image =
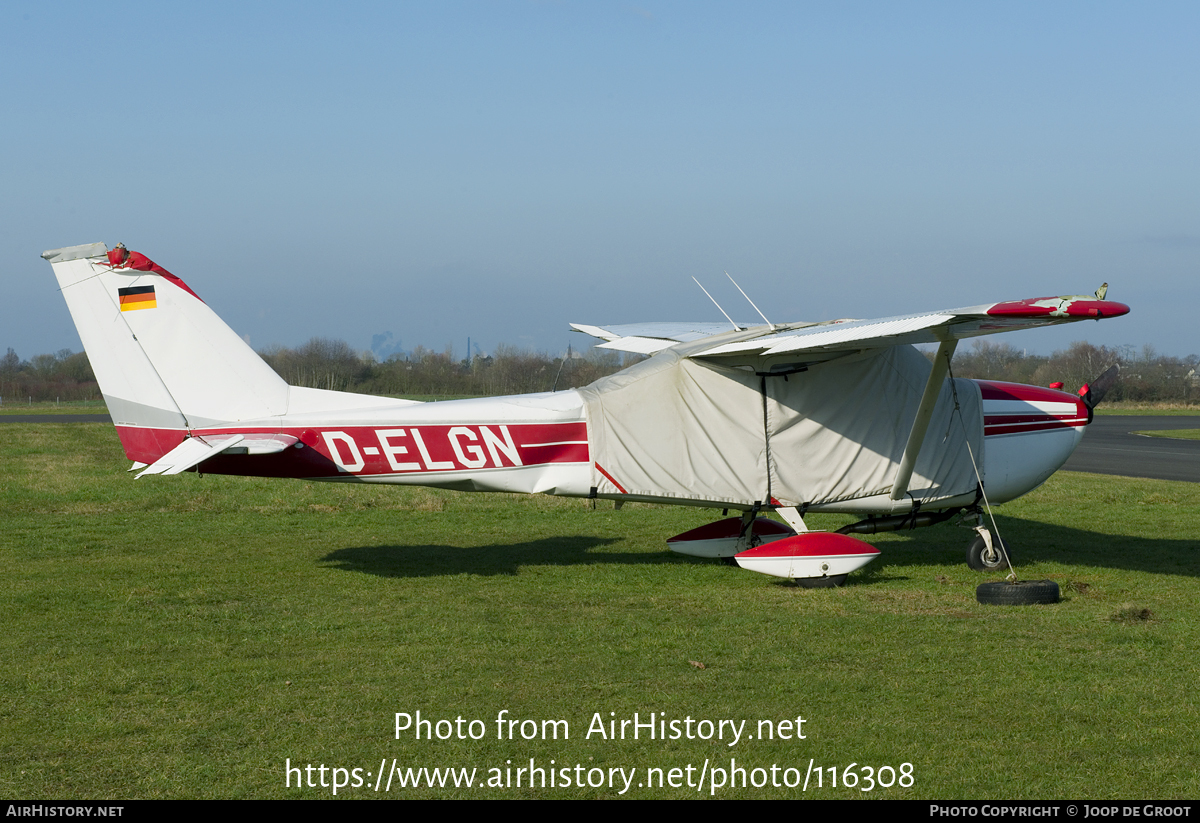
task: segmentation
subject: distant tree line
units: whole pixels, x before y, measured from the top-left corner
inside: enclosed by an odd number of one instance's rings
[[[26,361],[21,360],[11,346],[0,360],[0,398],[6,404],[33,401],[84,401],[102,399],[86,353],[74,353],[69,349],[63,349],[54,354],[39,354]]]
[[[491,355],[477,355],[469,359],[456,360],[450,347],[439,353],[419,346],[411,352],[394,354],[379,362],[370,353],[358,354],[345,341],[314,338],[296,349],[277,347],[260,354],[288,384],[317,388],[394,396],[494,396],[576,388],[613,373],[643,358],[608,350],[593,349],[583,355],[571,351],[570,356],[557,357],[502,345]]]
[[[456,360],[450,348],[440,353],[420,347],[379,361],[369,353],[358,353],[343,341],[315,338],[296,348],[276,347],[260,354],[284,380],[293,385],[393,396],[490,396],[578,388],[643,358],[595,348],[583,355],[553,356],[501,345],[494,354]],[[1151,346],[1108,348],[1080,341],[1049,356],[1031,355],[1010,345],[981,338],[959,347],[951,366],[956,376],[1045,385],[1060,381],[1069,392],[1090,381],[1114,363],[1121,366],[1121,377],[1106,399],[1114,401],[1200,403],[1200,356],[1182,358],[1160,355]],[[86,355],[65,349],[22,361],[11,347],[0,361],[0,397],[5,402],[99,400],[100,393]]]
[[[1113,348],[1093,345],[1084,341],[1072,343],[1068,349],[1054,352],[1051,356],[1031,355],[1004,342],[993,342],[985,338],[977,338],[969,345],[960,344],[950,365],[956,377],[997,380],[1046,386],[1054,382],[1063,382],[1065,390],[1073,392],[1085,383],[1092,381],[1110,366],[1116,364],[1121,367],[1120,377],[1107,396],[1106,401],[1193,403],[1200,402],[1200,357],[1194,354],[1184,358],[1161,355],[1149,344],[1138,351],[1129,346]]]
[[[451,348],[439,353],[419,346],[409,353],[397,353],[380,362],[370,352],[358,353],[344,341],[315,338],[296,348],[277,347],[258,353],[283,379],[292,385],[393,396],[491,396],[578,388],[644,358],[596,348],[583,354],[569,350],[566,356],[553,356],[501,345],[493,355],[478,355],[467,360],[455,360]],[[86,353],[73,353],[67,349],[22,360],[11,347],[0,361],[0,398],[6,404],[62,400],[75,402],[102,399]]]

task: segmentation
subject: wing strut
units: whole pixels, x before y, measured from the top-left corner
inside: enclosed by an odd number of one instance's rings
[[[950,361],[954,353],[958,341],[952,338],[941,343],[934,359],[933,366],[925,388],[893,486],[889,499],[898,500],[903,498],[908,490],[909,483],[942,387],[949,370]]]

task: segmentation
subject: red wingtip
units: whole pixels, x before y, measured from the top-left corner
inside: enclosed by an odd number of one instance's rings
[[[1032,318],[1050,316],[1080,318],[1102,318],[1122,316],[1130,312],[1129,306],[1118,302],[1083,298],[1044,297],[998,303],[988,310],[988,315],[1002,317]]]

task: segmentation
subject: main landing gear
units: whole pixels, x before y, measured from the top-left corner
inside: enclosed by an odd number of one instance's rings
[[[748,511],[739,517],[730,517],[670,538],[667,542],[670,550],[694,556],[716,558],[728,564],[774,576],[792,579],[805,588],[828,588],[843,585],[848,575],[880,554],[873,546],[842,534],[808,531],[800,515],[793,510],[778,508],[779,514],[789,520],[789,526],[765,517],[757,517],[757,509]]]
[[[909,514],[880,517],[874,516],[843,527],[835,532],[809,532],[797,512],[781,508],[776,510],[784,517],[791,515],[788,526],[757,514],[757,509],[694,529],[669,539],[668,546],[674,551],[695,556],[717,558],[723,563],[792,579],[805,588],[823,588],[843,585],[848,573],[860,567],[878,555],[878,550],[863,542],[849,538],[849,534],[871,534],[930,526],[961,515],[958,525],[970,528],[976,533],[967,550],[967,566],[976,572],[1011,572],[1010,547],[987,528],[981,508],[958,507],[948,510],[923,512],[915,510]]]

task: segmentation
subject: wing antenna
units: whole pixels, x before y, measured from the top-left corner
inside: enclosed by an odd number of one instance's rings
[[[698,281],[693,275],[693,279],[696,283],[733,326],[734,330],[739,331],[744,329],[736,323],[730,317],[717,302]]]
[[[757,306],[741,288],[728,272],[726,269],[725,274],[738,289],[773,332],[776,328],[775,325],[770,322]]]

